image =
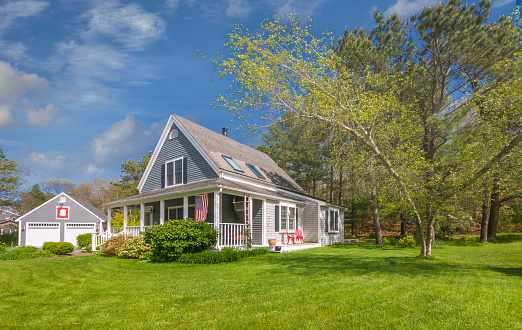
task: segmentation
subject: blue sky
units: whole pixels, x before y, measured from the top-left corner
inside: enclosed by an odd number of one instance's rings
[[[170,113],[175,113],[218,132],[225,126],[231,128],[229,136],[236,138],[228,111],[214,109],[212,105],[218,94],[226,89],[227,84],[212,76],[212,63],[194,54],[199,50],[209,55],[225,51],[224,44],[236,23],[255,31],[263,19],[294,13],[301,17],[311,14],[314,22],[314,32],[319,35],[327,29],[340,36],[346,26],[351,29],[357,27],[370,28],[373,24],[373,11],[377,9],[387,15],[395,12],[408,17],[425,6],[437,4],[437,0],[344,1],[340,0],[221,0],[207,1],[189,0],[139,1],[91,0],[16,1],[0,0],[0,146],[8,158],[28,168],[27,185],[50,179],[68,179],[77,183],[97,177],[118,178],[122,161],[136,160],[154,148]],[[494,0],[490,18],[495,20],[501,15],[508,15],[515,4],[515,0]],[[241,141],[247,144],[256,143],[255,137]]]

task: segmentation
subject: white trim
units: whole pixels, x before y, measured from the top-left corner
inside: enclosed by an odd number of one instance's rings
[[[54,201],[57,197],[64,196],[68,197],[72,201],[79,206],[98,219],[105,221],[105,220],[101,218],[85,207],[68,195],[63,192],[59,194],[52,198],[48,201],[42,204],[19,218],[15,221],[19,221],[31,214],[45,205],[46,205]]]
[[[324,211],[328,212],[328,227],[326,231],[329,234],[335,234],[339,233],[340,225],[339,226],[340,214],[340,210],[337,208],[329,207],[324,209],[326,210]],[[337,212],[337,230],[331,230],[330,226],[331,222],[331,214],[332,210],[333,212]]]
[[[296,229],[297,229],[295,225],[296,223],[297,205],[294,203],[289,203],[279,201],[279,228],[278,232],[282,233],[286,233],[287,229],[289,234],[290,233],[294,233]],[[287,220],[289,219],[290,212],[290,208],[293,208],[294,210],[293,228],[292,229],[288,228],[285,228],[285,232],[282,232],[282,207],[286,207],[287,209],[287,219],[285,220],[285,224],[289,225],[288,224]]]
[[[196,141],[192,136],[181,123],[177,120],[173,114],[171,114],[156,146],[150,160],[138,185],[139,192],[141,193],[144,185],[158,157],[162,147],[167,139],[170,129],[175,122],[177,128],[188,140],[196,149],[208,163],[218,176],[220,175],[220,170],[210,157]]]
[[[185,174],[184,172],[183,159],[186,157],[179,157],[169,160],[165,161],[164,165],[165,167],[165,175],[164,179],[165,185],[164,189],[165,188],[171,187],[183,184],[183,178]],[[168,181],[167,172],[168,174],[167,168],[167,164],[169,163],[173,163],[173,181],[174,183],[172,185],[168,185]],[[176,182],[176,162],[178,161],[181,160],[181,182]]]

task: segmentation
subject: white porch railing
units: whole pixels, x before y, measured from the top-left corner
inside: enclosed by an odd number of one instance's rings
[[[96,251],[98,247],[104,244],[111,237],[117,235],[136,236],[140,234],[141,230],[141,226],[127,226],[124,231],[124,227],[111,227],[111,233],[107,236],[107,232],[100,234],[92,234],[92,241],[91,243],[93,251]],[[153,226],[145,226],[142,228],[147,229]],[[123,233],[126,232],[126,234]]]
[[[226,247],[240,247],[245,246],[247,238],[246,231],[245,233],[246,228],[245,224],[220,223],[219,228],[218,245]]]
[[[18,232],[18,229],[7,228],[3,229],[5,228],[0,228],[0,234],[10,234],[14,232]]]

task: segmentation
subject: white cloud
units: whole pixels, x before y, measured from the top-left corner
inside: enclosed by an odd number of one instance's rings
[[[109,127],[99,136],[93,139],[91,146],[91,151],[96,164],[104,165],[115,161],[120,162],[132,157],[141,150],[145,150],[149,147],[154,145],[163,127],[154,124],[147,128],[143,122],[137,121],[131,116],[128,116],[124,119],[117,122]]]
[[[26,113],[27,125],[38,126],[47,126],[52,120],[56,116],[60,113],[59,109],[51,104],[49,104],[44,108],[35,109],[31,106],[27,106]]]
[[[492,7],[496,8],[498,7],[502,7],[507,5],[511,5],[514,9],[516,2],[515,4],[515,0],[496,0],[492,1]]]
[[[8,63],[0,61],[0,100],[11,104],[15,102],[23,95],[29,92],[32,92],[39,96],[43,95],[49,88],[49,83],[44,79],[35,74],[27,74],[15,69]]]
[[[399,16],[404,16],[409,18],[413,13],[417,13],[424,7],[434,6],[438,4],[441,0],[397,0],[397,2],[389,7],[384,11],[383,16],[386,17],[390,16],[395,13]]]
[[[158,40],[164,34],[166,27],[166,23],[159,15],[146,12],[138,5],[132,4],[121,6],[116,2],[106,2],[99,6],[94,8],[86,15],[89,19],[89,28],[85,33],[85,38],[96,38],[100,36],[107,37],[124,45],[128,48],[134,50],[142,50],[148,45]]]
[[[98,168],[85,160],[82,156],[79,155],[72,157],[63,154],[57,151],[49,151],[45,153],[30,151],[24,158],[24,164],[27,164],[38,179],[43,180],[55,178],[63,178],[83,176],[90,176],[99,175],[103,172]]]
[[[245,1],[241,0],[229,0],[228,2],[228,6],[226,10],[226,15],[229,17],[243,17],[247,16],[250,12],[251,9]]]
[[[8,2],[1,6],[0,7],[0,17],[2,18],[0,21],[0,30],[2,30],[9,27],[15,19],[20,18],[32,16],[37,14],[47,7],[50,3],[43,1],[17,1],[15,2]]]
[[[14,125],[16,122],[12,115],[12,107],[7,105],[0,105],[0,127],[8,127]]]

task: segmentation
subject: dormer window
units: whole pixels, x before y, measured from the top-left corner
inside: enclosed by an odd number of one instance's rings
[[[165,180],[167,188],[169,186],[171,186],[181,184],[183,183],[183,158],[178,158],[180,159],[171,160],[166,162]]]
[[[228,156],[222,155],[223,157],[229,164],[233,169],[240,172],[244,172],[240,166],[235,162],[235,160]]]
[[[261,172],[253,165],[249,164],[247,164],[247,165],[258,178],[265,179],[265,178]]]

